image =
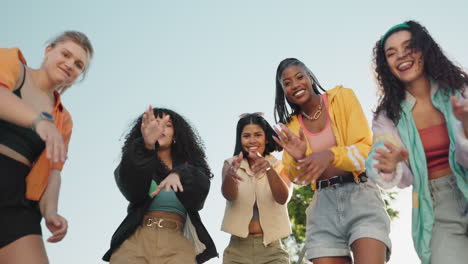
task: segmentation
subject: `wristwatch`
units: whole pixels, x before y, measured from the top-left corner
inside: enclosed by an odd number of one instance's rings
[[[42,120],[48,121],[52,123],[54,123],[54,119],[52,115],[46,112],[41,112],[33,121],[32,126],[32,130],[36,132],[36,130],[38,123]]]

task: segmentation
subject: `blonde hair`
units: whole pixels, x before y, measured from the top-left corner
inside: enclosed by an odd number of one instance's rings
[[[65,31],[47,42],[47,47],[55,47],[59,43],[67,41],[72,41],[77,44],[85,50],[88,56],[88,64],[83,71],[81,80],[84,79],[88,71],[90,62],[94,54],[94,50],[92,45],[90,41],[87,36],[83,33],[78,31]],[[57,91],[62,94],[72,85],[66,85],[58,88]]]

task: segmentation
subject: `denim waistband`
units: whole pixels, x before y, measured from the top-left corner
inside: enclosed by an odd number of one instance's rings
[[[449,174],[440,178],[434,179],[428,181],[429,189],[431,193],[447,190],[452,190],[455,185],[456,187],[456,179],[454,175],[453,174]]]

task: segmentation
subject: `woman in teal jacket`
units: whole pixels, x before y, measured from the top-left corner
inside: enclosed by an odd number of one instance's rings
[[[401,188],[413,185],[413,201],[412,230],[414,246],[423,264],[450,263],[459,263],[463,259],[468,259],[468,170],[468,102],[465,89],[468,85],[468,76],[463,70],[452,63],[445,55],[423,26],[413,20],[391,27],[377,42],[374,49],[375,70],[381,89],[381,95],[373,122],[374,144],[366,162],[367,174],[384,188],[390,188],[396,185]]]

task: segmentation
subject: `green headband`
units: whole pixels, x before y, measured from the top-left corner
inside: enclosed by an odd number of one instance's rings
[[[385,40],[387,39],[390,34],[391,33],[395,30],[397,29],[404,28],[408,28],[409,30],[410,26],[408,24],[404,23],[400,24],[399,24],[392,27],[382,36],[380,41],[381,45],[384,45]]]

